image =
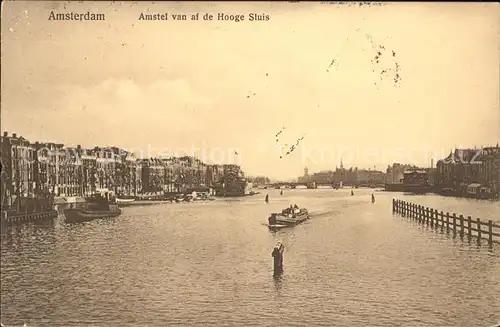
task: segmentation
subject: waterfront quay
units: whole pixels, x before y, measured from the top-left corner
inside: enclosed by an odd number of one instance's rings
[[[37,213],[36,208],[42,198],[47,203],[65,203],[64,199],[84,197],[103,190],[121,197],[155,197],[167,195],[183,194],[194,191],[205,191],[217,195],[240,196],[249,193],[249,186],[240,167],[234,164],[214,165],[205,163],[197,158],[188,156],[181,157],[139,158],[129,151],[115,147],[96,147],[89,149],[80,147],[66,147],[62,144],[46,142],[32,142],[15,133],[4,132],[1,145],[2,178],[1,183],[1,198],[2,210],[25,215]],[[36,202],[36,205],[28,206],[26,202]]]
[[[174,205],[126,207],[120,217],[72,225],[63,224],[57,219],[51,224],[18,226],[3,230],[1,237],[1,320],[4,325],[22,326],[25,321],[28,326],[263,326],[386,326],[453,327],[492,326],[500,320],[500,246],[465,242],[449,233],[410,221],[391,211],[394,198],[428,207],[499,222],[500,203],[431,195],[406,195],[362,189],[330,189],[289,189],[280,196],[280,190],[267,189],[258,196]],[[292,203],[309,209],[311,219],[293,228],[271,233],[265,224],[270,213],[280,211]],[[271,251],[279,239],[285,246],[283,276],[274,279]],[[269,194],[269,205],[264,202],[265,194]],[[371,194],[375,194],[376,202],[371,204]]]

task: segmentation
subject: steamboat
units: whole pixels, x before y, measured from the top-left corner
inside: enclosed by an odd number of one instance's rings
[[[297,225],[301,223],[310,218],[307,209],[303,208],[299,208],[297,205],[287,208],[283,209],[281,213],[272,213],[268,219],[268,228],[272,230],[276,230],[288,227],[292,227]]]

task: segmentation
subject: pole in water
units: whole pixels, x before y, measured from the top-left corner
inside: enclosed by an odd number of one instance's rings
[[[276,277],[281,275],[283,272],[283,258],[284,246],[281,241],[278,241],[275,246],[271,254],[274,260],[274,271],[273,275]]]
[[[270,195],[266,194],[265,201],[267,203],[269,203],[269,196]]]

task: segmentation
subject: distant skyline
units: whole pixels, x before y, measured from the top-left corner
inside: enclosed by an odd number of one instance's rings
[[[61,142],[68,146],[116,146],[147,156],[178,154],[195,155],[208,163],[239,163],[247,175],[289,180],[301,175],[305,166],[310,173],[335,169],[343,159],[344,166],[384,170],[394,162],[427,166],[446,156],[453,148],[495,145],[500,141],[500,68],[498,3],[396,3],[383,6],[341,6],[316,3],[189,3],[27,2],[2,2],[1,129],[35,141]],[[184,21],[138,21],[140,13],[215,13],[268,14],[271,20],[258,22]],[[105,13],[106,21],[48,21],[51,11]],[[284,143],[288,148],[302,138],[294,151],[285,156]]]

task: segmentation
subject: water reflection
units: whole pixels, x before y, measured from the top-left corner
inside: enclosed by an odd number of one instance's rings
[[[279,294],[281,289],[282,289],[283,276],[273,276],[274,285],[275,289],[277,292],[277,294]]]

